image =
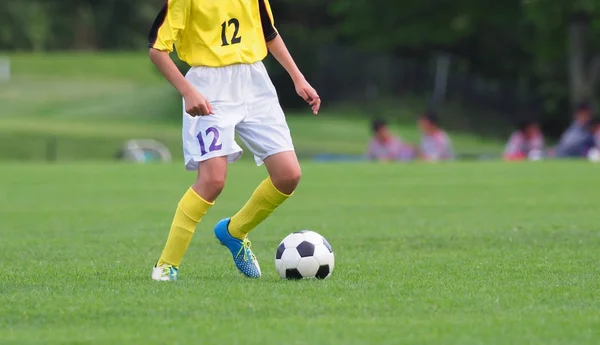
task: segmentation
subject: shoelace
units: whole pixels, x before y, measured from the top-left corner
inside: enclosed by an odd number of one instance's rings
[[[172,266],[163,266],[162,271],[163,275],[170,276],[171,274],[171,270]]]
[[[250,247],[251,249],[251,243],[247,238],[243,240],[242,245],[236,256],[237,257],[242,254],[243,256],[243,260],[246,261],[251,260],[255,261],[256,259],[255,255],[251,252]]]

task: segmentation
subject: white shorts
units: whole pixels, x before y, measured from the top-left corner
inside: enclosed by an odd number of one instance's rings
[[[240,64],[216,68],[210,67],[192,67],[186,75],[186,79],[211,103],[214,115],[192,117],[183,110],[183,147],[186,170],[197,170],[199,163],[211,158],[226,156],[229,162],[233,162],[240,158],[243,151],[235,140],[236,132],[240,139],[254,155],[257,165],[261,165],[264,159],[276,153],[294,150],[289,128],[287,124],[274,87],[262,62],[251,64]]]

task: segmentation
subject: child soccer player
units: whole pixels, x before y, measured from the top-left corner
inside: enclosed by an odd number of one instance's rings
[[[296,92],[307,101],[316,116],[320,107],[320,98],[298,69],[276,29],[268,0],[168,0],[153,24],[149,37],[150,58],[168,81],[179,91],[183,98],[183,145],[186,169],[197,171],[197,180],[179,201],[164,250],[152,272],[152,279],[159,281],[177,280],[179,266],[195,231],[197,225],[213,204],[223,189],[228,163],[237,160],[243,152],[234,139],[236,133],[253,154],[258,165],[264,163],[269,175],[256,189],[248,201],[236,214],[217,223],[214,232],[218,240],[228,248],[238,269],[247,277],[260,278],[261,270],[246,235],[265,219],[293,193],[301,177],[301,171],[294,149],[288,126],[274,87],[262,62],[269,51],[289,74],[295,85]],[[184,77],[169,56],[175,46],[180,59],[192,67]]]

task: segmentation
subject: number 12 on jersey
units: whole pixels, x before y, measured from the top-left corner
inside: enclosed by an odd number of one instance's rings
[[[240,27],[240,23],[238,19],[236,18],[232,18],[228,21],[226,21],[222,23],[221,28],[222,28],[221,32],[222,46],[227,46],[231,44],[239,44],[241,41],[241,37],[238,36]],[[226,31],[229,26],[234,26],[234,32],[230,42],[228,42],[228,39]]]

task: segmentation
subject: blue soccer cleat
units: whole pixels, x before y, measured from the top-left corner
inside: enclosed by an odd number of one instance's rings
[[[249,278],[258,278],[261,276],[261,272],[259,264],[251,249],[251,242],[247,239],[242,240],[232,237],[228,230],[228,226],[231,218],[227,218],[218,222],[215,227],[214,230],[215,235],[222,245],[229,249],[233,257],[234,262],[239,271]]]

